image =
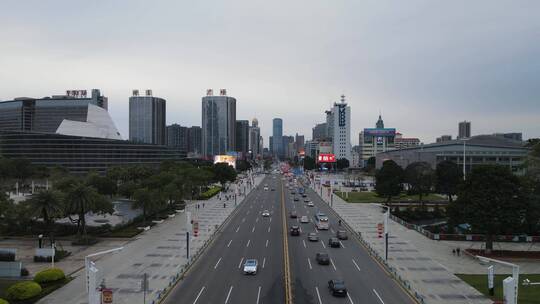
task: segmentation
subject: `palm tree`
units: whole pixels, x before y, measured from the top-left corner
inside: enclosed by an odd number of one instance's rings
[[[79,217],[71,222],[77,223],[77,236],[80,240],[82,235],[83,240],[87,240],[86,225],[86,221],[85,216],[87,212],[102,213],[113,213],[113,208],[111,202],[102,195],[99,194],[96,189],[81,182],[78,182],[68,189],[66,200],[68,205],[67,212],[68,216],[75,214]]]
[[[51,244],[54,240],[52,225],[54,223],[54,219],[59,217],[62,215],[63,207],[64,202],[62,193],[56,190],[45,190],[41,191],[34,195],[27,201],[31,210],[33,210],[35,216],[42,218],[45,224],[46,230],[45,232],[49,234]]]
[[[146,224],[146,219],[148,212],[148,211],[152,210],[154,206],[152,194],[150,192],[147,188],[140,188],[135,191],[133,196],[134,198],[134,203],[132,204],[132,208],[135,209],[139,208],[142,209],[143,220],[143,224]]]

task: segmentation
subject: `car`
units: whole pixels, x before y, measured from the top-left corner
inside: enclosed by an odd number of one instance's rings
[[[340,240],[347,240],[348,238],[347,232],[344,230],[337,230],[336,233],[336,237]]]
[[[307,194],[303,193],[302,196],[304,198],[308,197],[307,196]]]
[[[269,211],[268,210],[264,210],[262,213],[262,216],[265,217],[269,217],[270,215]]]
[[[294,197],[294,199],[293,199],[295,202],[300,200],[299,199],[298,197]]]
[[[333,248],[340,248],[340,244],[338,239],[334,237],[330,237],[328,242],[329,246]]]
[[[275,188],[271,188],[271,191],[275,191]]]
[[[302,223],[309,223],[309,220],[307,216],[305,215],[303,216],[301,216],[300,221]]]
[[[309,201],[307,204],[308,207],[314,207],[314,205],[312,201]]]
[[[327,253],[322,253],[318,252],[320,253],[316,253],[316,260],[318,264],[323,265],[329,265],[330,263],[330,259]]]
[[[269,189],[266,185],[264,188],[265,191],[268,191]]]
[[[290,212],[290,218],[297,218],[297,212],[293,210],[293,211]]]
[[[244,274],[251,274],[255,275],[257,273],[258,269],[258,261],[255,259],[247,259],[244,264],[244,266],[243,270]]]
[[[291,236],[299,236],[300,234],[300,230],[299,226],[293,225],[295,226],[291,226],[290,231]]]
[[[295,191],[291,191],[291,195],[295,195],[297,193]]]
[[[308,240],[312,242],[315,242],[319,241],[319,238],[317,234],[312,232],[313,233],[309,233],[308,236]]]
[[[310,202],[310,199],[309,198],[305,198],[303,201],[306,203]]]
[[[346,288],[343,280],[339,280],[333,279],[335,280],[330,280],[328,281],[328,285],[330,292],[333,296],[337,296],[346,297],[347,295],[347,290]]]

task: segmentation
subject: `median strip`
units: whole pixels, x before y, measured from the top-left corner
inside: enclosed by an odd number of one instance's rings
[[[288,250],[288,238],[286,216],[285,201],[283,187],[283,183],[281,183],[281,204],[282,214],[283,236],[284,263],[284,273],[285,295],[285,304],[293,304],[292,295],[291,279],[290,270],[290,266]]]

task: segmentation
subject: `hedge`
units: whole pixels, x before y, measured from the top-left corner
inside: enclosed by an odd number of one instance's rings
[[[42,289],[38,283],[31,281],[22,282],[16,283],[7,289],[6,294],[8,299],[17,301],[22,300],[26,300],[37,296],[41,293]]]
[[[51,268],[39,272],[35,275],[34,280],[35,282],[40,284],[52,282],[65,279],[65,275],[63,271],[61,269],[57,268]]]
[[[219,187],[215,186],[217,187],[213,187],[206,191],[202,193],[201,192],[200,198],[201,200],[205,200],[209,199],[219,193],[222,189],[223,188]]]
[[[0,304],[9,304],[9,302],[5,300],[0,298]]]

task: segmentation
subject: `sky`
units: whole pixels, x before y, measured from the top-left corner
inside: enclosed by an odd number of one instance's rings
[[[394,1],[296,0],[161,1],[121,0],[72,1],[1,0],[0,21],[0,100],[9,100],[19,96],[40,97],[63,93],[68,89],[100,89],[109,99],[109,111],[123,137],[128,138],[128,99],[133,89],[152,89],[154,95],[167,99],[167,124],[201,125],[201,98],[209,87],[217,93],[222,87],[237,100],[237,119],[258,119],[267,146],[273,117],[283,118],[284,134],[304,133],[309,140],[313,125],[324,121],[326,110],[344,94],[351,109],[353,145],[358,143],[358,133],[364,128],[373,127],[380,111],[387,127],[394,127],[406,137],[417,137],[427,144],[442,134],[456,135],[459,121],[472,120],[472,135],[500,132],[522,132],[525,138],[540,136],[540,1],[457,0],[449,1],[421,0]]]

